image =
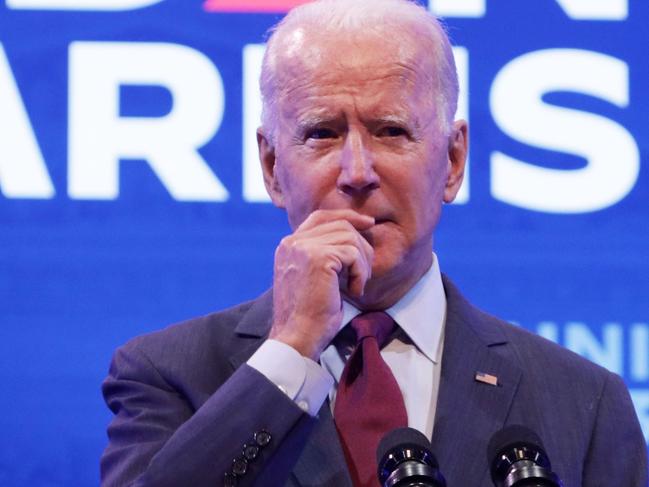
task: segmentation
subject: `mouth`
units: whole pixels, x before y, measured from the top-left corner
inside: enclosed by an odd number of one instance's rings
[[[392,220],[386,217],[376,217],[375,220],[375,224],[374,226],[380,225],[393,222],[392,221]]]
[[[359,233],[374,247],[376,242],[376,238],[377,238],[381,232],[379,229],[379,233],[376,233],[377,227],[381,227],[386,224],[388,224],[392,221],[389,218],[375,217],[375,224],[371,227]]]

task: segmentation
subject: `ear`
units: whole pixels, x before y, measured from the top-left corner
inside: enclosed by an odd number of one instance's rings
[[[449,138],[448,153],[448,168],[446,185],[444,191],[444,202],[451,203],[455,198],[461,186],[463,180],[468,149],[468,125],[466,121],[462,120],[458,120],[453,123],[453,127]]]
[[[264,182],[266,190],[275,206],[279,208],[284,208],[284,196],[276,174],[276,162],[275,147],[270,138],[266,135],[261,127],[257,131],[257,140],[259,153],[259,157],[262,169]]]

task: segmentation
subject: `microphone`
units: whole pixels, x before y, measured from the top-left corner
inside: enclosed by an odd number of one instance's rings
[[[495,487],[563,487],[562,482],[552,470],[550,460],[545,452],[540,439],[534,432],[525,426],[517,425],[511,425],[497,432],[492,436],[487,449],[488,459],[491,463],[491,476]]]
[[[425,435],[412,428],[399,428],[386,434],[378,445],[377,452],[378,476],[381,487],[446,487],[446,482],[439,469],[438,463],[431,451],[431,443]]]

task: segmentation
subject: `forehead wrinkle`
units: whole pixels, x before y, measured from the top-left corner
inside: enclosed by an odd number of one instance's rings
[[[310,127],[326,124],[336,124],[347,123],[349,116],[356,116],[361,123],[367,127],[394,124],[412,129],[419,133],[431,124],[437,117],[431,96],[426,96],[426,104],[430,109],[422,111],[418,108],[422,104],[420,96],[395,97],[391,91],[382,90],[379,97],[369,100],[351,95],[347,104],[341,105],[335,101],[331,105],[327,101],[328,97],[317,94],[306,96],[301,103],[287,103],[282,108],[283,120],[290,125],[292,131],[300,132]],[[333,96],[339,97],[342,93],[337,93]]]
[[[434,104],[434,89],[430,62],[420,49],[409,47],[407,55],[405,47],[388,49],[387,59],[378,56],[375,50],[347,58],[328,46],[320,46],[316,57],[304,52],[293,52],[290,60],[284,55],[276,92],[280,112],[295,122],[320,123],[340,117],[342,113],[332,114],[331,110],[340,110],[340,100],[334,99],[333,104],[328,104],[328,97],[351,96],[348,107],[360,114],[357,102],[363,103],[365,111],[391,116],[386,121],[405,122],[416,128],[430,124],[425,119],[436,117],[433,112],[430,117],[422,117],[416,107],[424,103],[432,108]],[[394,88],[387,90],[385,86],[380,86],[374,98],[361,97],[356,99],[358,93],[373,93],[372,84],[386,82],[393,78]],[[395,97],[391,92],[401,93],[404,97]],[[398,116],[393,115],[397,111],[403,112]]]
[[[338,102],[330,105],[325,101],[326,97],[314,95],[305,98],[316,100],[313,104],[305,103],[294,105],[289,104],[283,111],[287,118],[293,119],[298,126],[312,126],[325,123],[332,123],[347,120],[349,114],[354,113],[365,124],[388,123],[409,124],[413,122],[413,117],[407,103],[403,103],[399,100],[394,100],[391,96],[391,100],[387,105],[382,98],[370,103],[358,99],[352,95],[348,104],[341,106]]]
[[[349,70],[341,70],[334,73],[329,70],[324,73],[312,72],[308,74],[302,72],[300,76],[284,83],[279,91],[279,99],[283,100],[288,98],[293,99],[295,94],[304,89],[303,99],[307,100],[311,98],[317,99],[331,95],[354,95],[360,92],[366,92],[372,88],[367,85],[383,82],[391,78],[395,79],[397,87],[412,86],[415,92],[427,86],[418,86],[420,83],[418,78],[409,74],[417,74],[417,70],[412,69],[403,74],[403,66],[398,66],[389,69],[385,74],[367,76],[366,79],[350,81],[345,79],[350,72]],[[372,67],[365,67],[357,69],[362,72],[374,72]]]

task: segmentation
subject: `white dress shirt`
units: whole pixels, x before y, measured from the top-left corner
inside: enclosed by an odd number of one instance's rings
[[[399,326],[401,333],[397,333],[381,351],[381,355],[393,373],[403,396],[408,418],[408,425],[432,437],[439,385],[443,347],[443,338],[446,315],[446,301],[437,257],[433,253],[433,264],[417,283],[393,306],[385,310]],[[333,412],[336,389],[346,361],[354,345],[341,339],[347,334],[343,330],[360,311],[344,300],[341,331],[320,356],[320,364],[302,356],[290,346],[275,340],[267,340],[247,362],[274,383],[300,407],[314,417],[328,395]]]

